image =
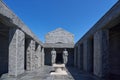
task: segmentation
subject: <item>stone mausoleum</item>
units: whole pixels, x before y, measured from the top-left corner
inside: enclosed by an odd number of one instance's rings
[[[32,32],[15,14],[0,0],[0,80],[120,80],[120,27],[120,1],[119,1],[101,18],[84,36],[75,43],[74,42],[74,35],[67,31],[61,28],[59,28],[46,34],[45,39],[46,37],[46,39],[45,43],[41,42]],[[50,75],[52,71],[53,72],[54,68],[58,74],[61,70],[61,74],[57,76],[51,75]],[[61,76],[62,72],[68,75]]]
[[[52,60],[51,56],[52,58],[51,53],[51,51],[54,49],[56,52],[56,59],[55,63],[59,63],[57,64],[62,63],[64,62],[63,57],[63,53],[65,50],[65,48],[67,52],[68,50],[68,61],[67,65],[73,65],[74,63],[74,35],[69,32],[66,31],[61,28],[59,28],[55,30],[51,32],[50,32],[45,36],[46,40],[44,44],[45,56],[45,65],[51,65]]]

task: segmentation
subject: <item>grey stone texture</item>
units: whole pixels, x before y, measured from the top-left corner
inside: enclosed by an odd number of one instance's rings
[[[35,62],[35,69],[39,69],[40,68],[42,64],[41,59],[42,55],[41,57],[42,53],[41,50],[41,46],[40,45],[36,45],[36,49],[34,57],[35,59],[34,64]]]
[[[84,59],[83,57],[84,61],[83,59],[84,62],[83,63],[84,71],[89,72],[93,71],[92,70],[93,64],[93,59],[92,61],[93,55],[93,54],[91,50],[92,50],[92,47],[91,40],[88,39],[84,41],[83,46],[84,44],[83,51],[84,52],[83,55]]]
[[[35,65],[34,61],[35,57],[34,59],[35,55],[34,56],[35,52],[35,41],[30,39],[29,40],[27,43],[28,45],[26,52],[27,50],[26,54],[27,58],[26,57],[27,61],[26,66],[26,70],[30,71],[35,69]]]
[[[108,43],[109,38],[108,37],[109,35],[108,30],[102,30],[95,33],[97,34],[94,34],[94,74],[100,77],[103,77],[108,74],[108,65],[109,67],[108,62],[108,56],[109,50],[108,49],[108,45],[109,41]]]
[[[81,65],[80,62],[80,55],[81,57],[80,52],[80,45],[76,48],[78,48],[77,51],[78,49],[77,58],[77,66],[79,70]]]
[[[52,76],[50,75],[50,71],[54,70],[53,69],[52,66],[43,66],[45,67],[41,67],[41,68],[37,70],[24,73],[24,74],[17,77],[10,77],[6,75],[3,75],[5,76],[0,79],[1,80],[100,80],[100,79],[92,75],[84,73],[85,72],[79,72],[76,68],[72,67],[68,67],[67,70],[68,75],[62,76]]]
[[[25,46],[24,48],[25,44],[24,45],[25,41],[25,35],[21,30],[17,29],[13,28],[15,29],[11,29],[10,31],[9,40],[9,75],[16,76],[20,74],[24,73],[24,54]]]
[[[78,68],[81,70],[83,70],[83,44],[80,44],[79,47],[79,56],[80,60],[79,58],[79,63]]]
[[[77,57],[76,47],[74,47],[74,65],[76,68],[76,55]]]
[[[61,28],[59,28],[53,31],[48,33],[45,37],[46,38],[45,41],[46,39],[45,43],[65,43],[74,44],[74,35],[66,31]]]
[[[42,65],[41,58],[42,57],[41,46],[39,45],[37,46],[36,55],[36,64],[38,66],[36,66],[38,70]]]
[[[79,71],[83,71],[90,72],[95,75],[104,79],[104,77],[108,77],[111,78],[107,80],[120,80],[120,64],[118,63],[120,60],[119,56],[120,56],[119,52],[120,52],[119,48],[120,44],[119,45],[120,38],[119,36],[120,32],[120,28],[116,29],[116,25],[120,26],[120,1],[112,8],[83,36],[74,46],[74,35],[60,28],[56,29],[56,30],[51,32],[46,35],[46,43],[44,44],[40,41],[39,40],[32,32],[6,5],[0,0],[0,51],[0,76],[2,75],[1,74],[8,73],[8,75],[16,76],[18,77],[14,77],[8,76],[9,78],[6,80],[17,80],[15,79],[22,80],[51,80],[62,80],[60,79],[67,80],[83,80],[94,80],[93,78],[89,77],[86,78],[87,74],[83,75],[83,73],[75,73],[78,71],[72,72],[73,68],[67,68],[71,74],[70,76],[70,74],[66,77],[53,77],[49,76],[49,74],[51,70],[50,68],[45,68],[45,63],[44,65],[45,61],[47,63],[51,62],[51,55],[49,54],[51,50],[51,48],[56,48],[56,52],[61,53],[62,53],[65,48],[67,48],[69,53],[68,54],[68,61],[67,65],[73,66],[73,62],[76,69],[76,66]],[[26,75],[24,72],[24,68],[26,67],[26,70],[29,70]],[[5,78],[2,78],[2,80],[5,80]],[[40,68],[39,72],[37,70]],[[25,74],[21,75],[19,75],[23,73]],[[44,68],[41,68],[42,65]],[[75,48],[74,50],[72,49]],[[37,69],[36,71],[34,70]]]
[[[66,43],[63,44],[59,43],[54,43],[56,44],[52,43],[44,43],[44,48],[74,48],[74,44]]]
[[[45,57],[44,48],[42,48],[42,59],[41,57],[42,66],[46,65],[45,64]]]

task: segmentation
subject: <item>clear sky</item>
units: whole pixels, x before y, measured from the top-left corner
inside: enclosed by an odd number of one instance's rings
[[[14,13],[30,28],[40,40],[44,42],[45,38],[44,40],[45,33],[46,35],[48,32],[53,30],[59,27],[60,27],[74,34],[75,36],[75,42],[79,40],[96,22],[114,5],[118,0],[3,0]]]

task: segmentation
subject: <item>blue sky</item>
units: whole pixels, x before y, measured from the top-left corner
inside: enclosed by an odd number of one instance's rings
[[[75,42],[79,40],[96,22],[114,5],[118,0],[3,0],[14,13],[30,28],[40,40],[44,42],[45,41],[44,36],[49,32],[59,27],[60,27],[74,34],[75,36]]]

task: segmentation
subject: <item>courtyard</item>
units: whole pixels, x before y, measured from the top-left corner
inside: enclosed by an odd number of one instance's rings
[[[53,69],[51,66],[43,66],[45,67],[41,67],[40,69],[33,71],[28,71],[27,73],[27,71],[23,74],[18,76],[17,78],[15,77],[8,77],[7,74],[3,75],[3,76],[0,80],[101,80],[97,78],[97,77],[87,73],[83,72],[78,72],[78,70],[73,67],[68,67],[67,70],[68,75],[62,76],[51,76],[50,73]]]

